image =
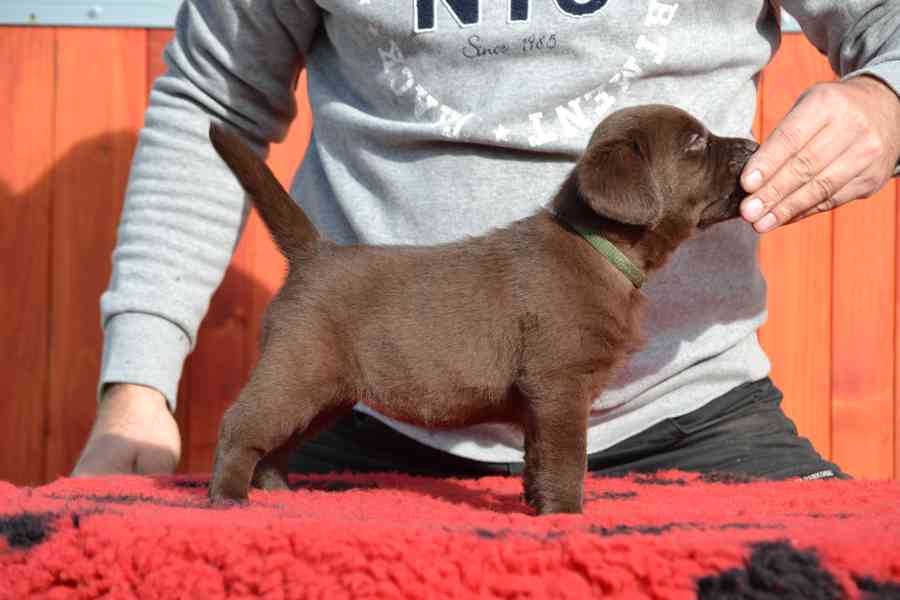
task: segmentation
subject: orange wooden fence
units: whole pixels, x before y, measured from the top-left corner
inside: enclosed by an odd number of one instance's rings
[[[98,299],[108,280],[111,254],[129,165],[151,82],[162,70],[161,51],[171,32],[150,30],[0,27],[0,228],[0,378],[7,392],[0,406],[0,478],[24,485],[45,482],[70,471],[92,423],[101,344]],[[892,181],[878,196],[764,236],[761,255],[769,287],[770,320],[760,336],[775,365],[773,377],[786,393],[786,409],[820,450],[859,478],[894,478],[900,469],[900,420],[895,321],[897,313],[897,186]],[[261,223],[253,216],[202,327],[197,348],[188,361],[181,387],[178,417],[184,443],[182,471],[209,471],[219,416],[240,389],[255,359],[259,314],[280,282],[284,268]],[[769,132],[807,85],[833,77],[824,59],[798,34],[790,34],[763,77],[757,131]],[[308,140],[311,122],[304,108],[287,141],[274,149],[271,162],[284,182],[290,178]]]

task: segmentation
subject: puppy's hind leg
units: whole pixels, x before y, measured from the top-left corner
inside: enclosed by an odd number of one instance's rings
[[[346,404],[335,410],[326,411],[318,415],[307,427],[302,434],[295,434],[281,446],[262,458],[257,464],[252,480],[252,486],[258,488],[269,491],[289,490],[287,477],[290,458],[291,453],[304,442],[314,437],[338,420],[342,415],[352,410],[352,404]]]
[[[337,396],[338,386],[333,378],[323,376],[322,365],[298,365],[286,359],[293,353],[278,351],[277,345],[273,344],[265,350],[247,385],[236,402],[226,411],[221,424],[209,494],[212,501],[247,500],[252,479],[256,484],[269,489],[284,489],[286,485],[284,470],[286,457],[295,440],[301,439],[309,427],[319,421],[320,414],[333,412],[341,402]]]
[[[260,459],[255,468],[251,483],[252,487],[268,491],[280,491],[288,489],[287,473],[290,454],[296,445],[290,439],[282,445]]]

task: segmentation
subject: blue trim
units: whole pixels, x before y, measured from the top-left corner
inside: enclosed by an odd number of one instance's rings
[[[182,0],[98,0],[91,2],[72,0],[0,0],[0,24],[9,25],[77,26],[108,27],[170,28],[174,26],[176,14]]]

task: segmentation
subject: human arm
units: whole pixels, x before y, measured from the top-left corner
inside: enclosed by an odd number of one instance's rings
[[[807,36],[827,57],[842,80],[812,86],[799,100],[747,164],[742,175],[743,188],[752,195],[742,203],[742,215],[761,232],[834,208],[847,202],[872,195],[896,172],[900,149],[900,0],[880,2],[860,0],[841,2],[785,0],[783,6],[797,18]]]
[[[131,450],[138,446],[161,445],[180,453],[180,439],[170,433],[182,363],[196,341],[196,333],[214,289],[219,285],[239,236],[247,210],[243,192],[213,150],[206,137],[210,119],[219,120],[238,130],[261,153],[270,141],[282,140],[296,112],[294,88],[304,55],[319,25],[319,10],[312,1],[287,3],[187,0],[179,12],[174,40],[166,50],[167,73],[155,82],[132,167],[119,229],[110,284],[101,301],[104,344],[97,418],[75,473],[86,474],[85,461],[89,456],[106,463],[91,469],[119,473],[116,460],[101,442],[113,433],[123,434],[122,423],[130,424],[120,440]],[[114,383],[135,384],[130,386],[108,386]]]

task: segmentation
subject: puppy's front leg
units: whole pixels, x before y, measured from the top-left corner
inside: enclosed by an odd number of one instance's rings
[[[525,441],[525,461],[523,481],[526,502],[540,514],[561,513],[580,513],[582,509],[583,488],[587,462],[586,452],[587,422],[590,403],[581,399],[579,391],[573,390],[568,393],[555,392],[551,395],[527,400],[524,423]]]

